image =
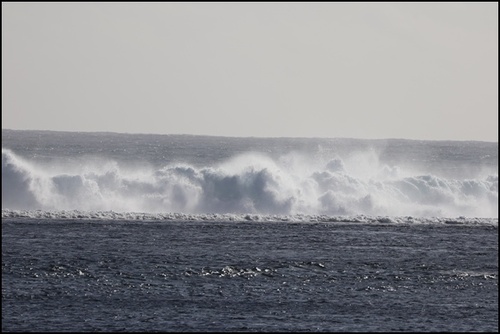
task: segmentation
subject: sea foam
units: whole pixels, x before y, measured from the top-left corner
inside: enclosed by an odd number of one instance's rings
[[[498,218],[456,217],[424,217],[402,216],[378,216],[356,215],[308,215],[304,214],[284,215],[242,214],[219,214],[215,213],[209,214],[159,213],[131,212],[99,211],[61,210],[46,211],[42,210],[18,210],[2,209],[2,219],[41,220],[48,219],[52,221],[61,220],[120,221],[131,221],[135,222],[139,221],[150,222],[159,221],[166,222],[171,221],[194,222],[266,222],[273,223],[277,222],[298,223],[323,223],[376,224],[403,225],[408,224],[437,225],[482,226],[487,226],[498,228]]]
[[[12,214],[13,210],[40,210],[44,212],[67,210],[79,210],[87,212],[144,212],[154,214],[172,212],[195,215],[214,214],[260,215],[264,217],[271,215],[355,216],[360,215],[388,217],[412,216],[417,217],[475,217],[498,218],[498,175],[494,174],[472,179],[452,179],[430,174],[413,174],[396,166],[378,165],[369,155],[363,162],[359,157],[349,160],[333,157],[326,161],[312,162],[299,155],[284,155],[275,159],[259,152],[241,154],[213,166],[196,166],[184,163],[170,163],[159,167],[136,167],[132,170],[124,168],[112,160],[100,164],[58,165],[56,161],[51,165],[43,165],[21,158],[9,149],[2,149],[2,207]]]

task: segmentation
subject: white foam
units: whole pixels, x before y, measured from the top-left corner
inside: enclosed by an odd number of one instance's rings
[[[208,213],[227,214],[283,215],[290,216],[300,214],[305,215],[348,216],[367,215],[374,216],[455,217],[460,216],[494,218],[498,217],[498,174],[490,175],[484,178],[460,180],[443,178],[433,175],[413,175],[397,166],[381,166],[372,154],[364,158],[358,155],[351,160],[343,160],[337,157],[324,161],[309,161],[297,154],[290,154],[276,159],[260,154],[246,154],[237,156],[217,166],[196,167],[188,164],[170,164],[158,169],[140,168],[125,170],[112,161],[98,165],[90,163],[79,167],[59,165],[44,167],[22,159],[9,150],[2,149],[2,209],[55,211],[68,210],[81,210],[91,212],[147,212],[151,213],[180,212],[199,215]]]
[[[388,224],[392,225],[397,224],[449,225],[472,226],[487,226],[498,227],[498,218],[456,217],[451,218],[441,217],[384,216],[348,215],[328,216],[330,215],[307,215],[303,214],[287,215],[238,214],[219,214],[215,213],[211,214],[162,213],[126,212],[104,211],[60,210],[51,211],[35,210],[18,210],[2,209],[2,219],[34,219],[41,220],[45,219],[58,220],[136,221],[162,221],[166,222],[170,221],[227,222],[277,222],[300,223],[321,223]]]

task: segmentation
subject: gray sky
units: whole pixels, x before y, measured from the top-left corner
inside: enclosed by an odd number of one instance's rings
[[[253,2],[231,3],[180,3],[158,2],[118,3],[78,2],[58,3],[2,2],[2,128],[78,131],[104,131],[138,133],[221,135],[225,136],[394,138],[498,141],[498,2],[416,3],[296,3],[269,3]]]

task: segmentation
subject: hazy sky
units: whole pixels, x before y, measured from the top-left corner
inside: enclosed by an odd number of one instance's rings
[[[311,3],[264,3],[260,2],[216,3],[125,2],[121,3],[76,2],[60,3],[2,2],[2,129],[25,129],[173,134],[200,134],[229,136],[394,138],[498,141],[498,2],[416,3]]]

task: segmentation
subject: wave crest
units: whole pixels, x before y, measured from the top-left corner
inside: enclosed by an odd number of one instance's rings
[[[498,217],[498,175],[490,175],[484,178],[460,180],[443,178],[433,175],[406,175],[396,166],[376,166],[369,176],[360,175],[348,168],[349,164],[336,156],[325,164],[314,167],[298,165],[301,159],[280,158],[275,160],[262,155],[244,154],[213,167],[199,167],[183,164],[170,164],[158,169],[141,168],[132,171],[121,168],[115,163],[103,164],[97,167],[90,164],[76,168],[61,166],[50,169],[22,159],[8,149],[2,149],[2,209],[21,210],[71,210],[137,212],[182,212],[188,214],[219,213],[279,215],[309,214],[324,215],[440,216]]]

